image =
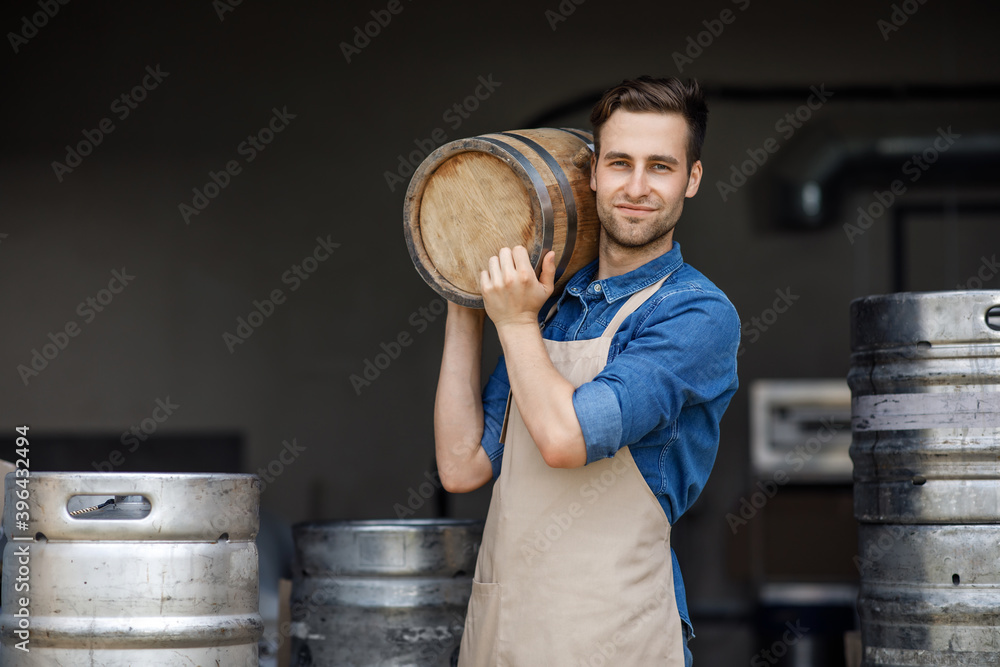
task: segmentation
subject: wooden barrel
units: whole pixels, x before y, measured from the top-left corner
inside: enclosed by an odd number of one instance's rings
[[[524,245],[538,274],[547,251],[555,250],[557,290],[578,270],[596,258],[600,228],[590,178],[589,160],[580,160],[581,149],[592,142],[591,133],[573,129],[542,128],[489,134],[448,142],[432,152],[416,170],[409,185],[404,206],[404,228],[408,249],[417,271],[432,288],[448,300],[469,307],[484,307],[479,287],[480,271],[487,268],[488,259],[502,248]]]

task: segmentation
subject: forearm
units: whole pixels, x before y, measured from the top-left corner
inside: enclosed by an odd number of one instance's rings
[[[435,448],[439,475],[446,490],[454,492],[470,491],[486,483],[493,476],[489,459],[481,445],[484,427],[480,372],[484,311],[465,308],[449,303],[445,331],[445,339],[434,411]]]
[[[544,344],[537,325],[532,323],[506,325],[497,330],[504,351],[513,397],[528,430],[546,463],[552,467],[567,468],[580,467],[586,463],[587,457],[585,442],[573,403],[574,386],[562,376],[552,363]]]

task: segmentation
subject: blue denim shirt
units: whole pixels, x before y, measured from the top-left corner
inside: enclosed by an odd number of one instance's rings
[[[621,447],[628,446],[641,474],[660,503],[669,522],[673,525],[698,497],[714,465],[719,441],[719,422],[737,388],[736,357],[740,334],[740,319],[726,295],[698,271],[683,262],[680,245],[675,241],[669,252],[626,274],[596,281],[597,260],[577,272],[558,299],[558,311],[544,326],[542,337],[558,342],[598,338],[629,296],[670,274],[658,291],[626,319],[613,337],[606,366],[593,380],[578,387],[573,396],[574,407],[584,435],[588,463],[615,455]],[[500,474],[503,446],[499,441],[510,386],[503,356],[483,391],[485,425],[482,444],[492,463],[494,480]],[[690,627],[684,586],[676,556],[672,552],[675,590],[680,617]],[[541,309],[540,320],[550,311],[550,303]]]

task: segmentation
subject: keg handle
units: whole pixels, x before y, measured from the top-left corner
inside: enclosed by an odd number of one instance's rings
[[[120,520],[138,520],[146,517],[151,510],[151,504],[147,498],[140,494],[131,494],[127,495],[117,495],[99,504],[75,510],[69,511],[70,517],[92,520],[107,520],[111,519]],[[112,510],[123,508],[140,505],[140,511],[145,510],[145,514],[128,519],[117,515],[113,516],[102,514],[87,516],[82,516],[110,506]],[[67,504],[67,511],[73,498],[81,498],[94,497],[90,494],[78,494],[71,497]],[[103,494],[96,496],[104,498]]]
[[[89,472],[67,473],[38,472],[28,488],[30,516],[26,526],[15,524],[14,503],[6,505],[6,516],[21,540],[31,535],[39,542],[97,538],[115,540],[147,539],[177,541],[205,541],[209,538],[242,541],[256,537],[260,480],[254,475],[231,475],[150,473],[146,474]],[[73,517],[68,511],[103,502],[115,496],[130,497],[142,496],[150,504],[124,503],[121,507],[129,512],[108,512],[108,520],[92,521],[93,516]],[[9,484],[6,491],[9,500],[12,496],[13,488]],[[69,501],[75,496],[91,496],[87,498]],[[229,494],[225,502],[221,502],[221,495]],[[149,510],[145,517],[136,516]]]
[[[1000,305],[995,305],[987,309],[984,319],[987,327],[995,331],[1000,331]]]
[[[76,517],[81,515],[101,509],[109,505],[116,504],[115,498],[111,498],[106,501],[97,505],[83,508],[77,510],[69,511],[70,516]],[[81,496],[72,496],[76,498]],[[68,502],[67,504],[67,510],[68,508]]]
[[[140,517],[124,519],[115,518],[117,521],[140,522],[155,520],[158,503],[154,493],[148,492],[140,492],[133,489],[115,490],[106,492],[90,491],[81,492],[80,489],[65,489],[63,494],[62,507],[65,512],[64,519],[73,524],[82,520],[105,520],[98,516],[86,516],[86,515],[109,506],[116,506],[121,503],[137,498],[141,498],[142,503],[149,506],[148,512]],[[70,511],[69,506],[71,500],[78,497],[86,497],[107,498],[107,500],[96,505]]]

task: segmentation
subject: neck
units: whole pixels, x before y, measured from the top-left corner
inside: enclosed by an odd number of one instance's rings
[[[673,228],[667,234],[645,245],[638,247],[628,247],[620,245],[611,240],[603,230],[600,235],[598,272],[596,279],[600,280],[624,274],[636,269],[654,259],[672,250],[672,242]]]

